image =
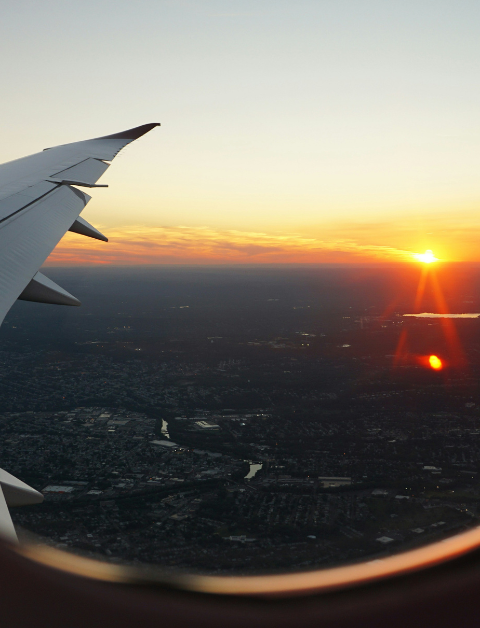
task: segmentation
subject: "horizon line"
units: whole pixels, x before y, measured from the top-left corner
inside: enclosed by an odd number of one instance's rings
[[[41,268],[152,268],[163,268],[167,267],[174,268],[184,267],[193,268],[212,268],[216,267],[229,268],[259,268],[282,267],[302,268],[323,267],[343,267],[347,268],[354,267],[415,267],[420,268],[424,266],[423,262],[389,261],[381,262],[274,262],[264,263],[260,262],[254,263],[241,262],[229,263],[210,263],[206,262],[202,263],[175,263],[171,262],[157,263],[125,264],[127,263],[89,263],[51,264],[45,263]],[[435,263],[435,267],[440,266],[454,265],[463,266],[480,266],[480,261],[450,261],[440,260]]]

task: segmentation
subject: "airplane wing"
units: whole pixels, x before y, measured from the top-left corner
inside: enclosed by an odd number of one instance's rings
[[[40,273],[39,269],[67,230],[102,240],[108,239],[79,216],[91,197],[82,189],[108,186],[96,184],[120,150],[158,125],[151,123],[114,134],[46,149],[42,152],[0,165],[0,325],[9,310],[17,299],[67,305],[80,305],[79,301],[65,290]],[[16,478],[0,469],[0,534],[11,541],[16,542],[16,535],[8,510],[8,506],[38,503],[44,499],[42,495]]]
[[[63,236],[67,230],[105,240],[104,236],[79,216],[91,197],[82,189],[99,187],[96,182],[104,173],[120,150],[158,125],[154,123],[145,125],[104,137],[57,146],[29,156],[0,165],[0,324],[17,298],[68,305],[80,305],[79,301],[37,271]]]

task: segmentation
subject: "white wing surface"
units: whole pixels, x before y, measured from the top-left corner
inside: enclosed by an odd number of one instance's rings
[[[145,125],[112,135],[50,148],[36,154],[0,165],[0,325],[11,307],[17,299],[65,305],[81,305],[77,299],[38,271],[67,230],[106,241],[103,235],[79,216],[91,197],[77,187],[94,188],[114,158],[123,147],[159,125],[154,123]],[[16,535],[9,513],[8,507],[42,502],[44,496],[0,468],[0,536],[15,543]]]
[[[127,131],[99,138],[58,146],[30,156],[0,165],[0,324],[19,295],[29,301],[29,294],[34,293],[37,297],[31,300],[58,303],[63,301],[50,300],[45,289],[45,299],[38,298],[46,281],[44,277],[35,278],[36,273],[65,233],[70,230],[101,239],[107,239],[82,219],[76,220],[91,197],[77,187],[93,188],[109,166],[107,162],[113,160],[121,149],[159,124],[147,124]],[[72,302],[63,304],[79,305],[78,301],[72,297]],[[59,287],[59,292],[66,293]]]

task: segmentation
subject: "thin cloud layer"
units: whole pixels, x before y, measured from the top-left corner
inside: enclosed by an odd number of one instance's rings
[[[235,263],[334,263],[396,261],[412,260],[412,252],[385,246],[360,244],[351,239],[332,240],[325,241],[296,234],[245,232],[234,230],[217,230],[207,227],[185,227],[181,226],[167,227],[127,226],[109,233],[109,244],[68,233],[46,261],[48,265],[91,264],[134,265],[138,264]]]

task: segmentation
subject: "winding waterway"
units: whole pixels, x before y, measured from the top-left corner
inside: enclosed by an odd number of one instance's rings
[[[259,463],[254,463],[250,462],[250,468],[249,472],[245,477],[244,479],[252,479],[261,468],[262,470],[263,464]]]
[[[263,464],[261,463],[256,463],[249,461],[250,467],[248,474],[243,479],[252,479],[261,468],[262,470]],[[168,431],[168,422],[164,419],[162,419],[162,423],[161,432],[166,439],[170,439]]]
[[[162,419],[162,423],[161,432],[167,439],[171,439],[170,438],[168,431],[168,423],[166,420]]]

